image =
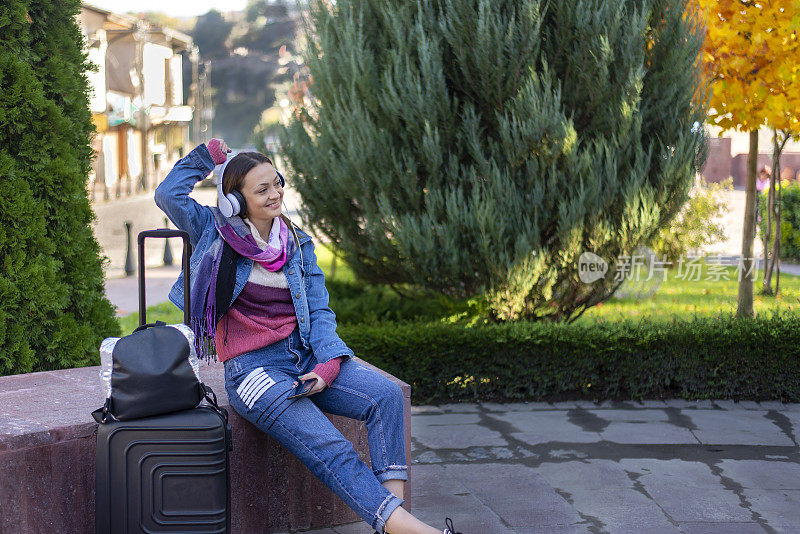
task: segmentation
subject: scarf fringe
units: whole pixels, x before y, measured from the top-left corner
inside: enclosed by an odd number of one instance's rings
[[[213,320],[215,311],[212,306],[209,317],[208,312],[202,321],[195,317],[191,317],[191,327],[195,335],[195,347],[198,358],[203,360],[209,365],[211,361],[218,362],[215,342],[216,328]]]

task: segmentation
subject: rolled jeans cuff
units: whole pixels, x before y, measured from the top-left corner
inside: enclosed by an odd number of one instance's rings
[[[395,509],[404,504],[405,500],[398,497],[390,493],[382,503],[377,512],[377,517],[372,527],[377,531],[381,533],[385,533],[385,526],[386,522]]]
[[[408,471],[407,466],[393,465],[383,471],[375,474],[378,481],[382,483],[388,480],[408,480]]]

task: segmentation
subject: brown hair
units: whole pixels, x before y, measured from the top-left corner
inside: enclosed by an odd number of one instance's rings
[[[274,166],[270,158],[259,152],[241,152],[234,156],[225,167],[222,179],[223,179],[223,194],[227,195],[236,190],[240,192],[247,174],[253,168],[263,163],[267,163]],[[245,217],[246,213],[239,213]]]

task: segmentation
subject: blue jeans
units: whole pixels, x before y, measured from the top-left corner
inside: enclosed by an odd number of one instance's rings
[[[259,349],[235,357],[224,362],[226,390],[230,404],[236,412],[279,442],[302,461],[304,465],[374,529],[383,533],[387,517],[405,501],[394,495],[381,484],[386,479],[408,480],[404,441],[404,406],[402,390],[399,385],[348,357],[341,364],[339,374],[332,384],[314,395],[288,400],[292,385],[298,376],[311,371],[317,361],[311,350],[302,348],[298,328],[288,338]],[[321,411],[365,421],[372,469],[360,459],[353,446]]]

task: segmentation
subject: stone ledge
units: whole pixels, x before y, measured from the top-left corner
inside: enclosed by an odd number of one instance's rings
[[[98,374],[99,366],[0,377],[0,533],[26,532],[94,532],[94,480],[97,425],[90,412],[103,404],[104,396]],[[231,483],[232,533],[272,532],[337,525],[361,519],[326,487],[297,459],[271,438],[243,419],[230,408],[225,390],[222,363],[201,364],[201,375],[217,394],[219,403],[229,411],[229,422],[233,430],[234,448],[231,454]],[[370,465],[365,423],[339,416],[325,414],[353,445],[363,461]],[[401,385],[405,396],[406,454],[410,459],[410,385],[356,357],[360,363],[381,373]],[[410,509],[410,484],[405,483],[406,509]]]

